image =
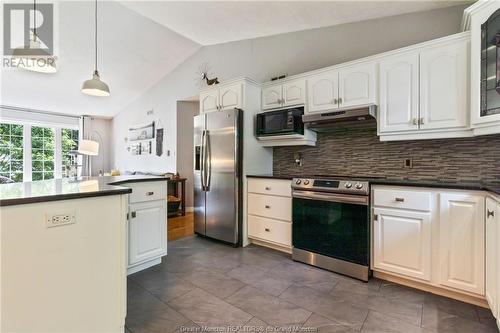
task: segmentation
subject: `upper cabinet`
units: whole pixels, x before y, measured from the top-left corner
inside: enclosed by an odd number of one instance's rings
[[[305,104],[306,98],[306,83],[305,79],[299,79],[295,80],[262,88],[262,109],[264,110]]]
[[[500,133],[500,73],[497,69],[500,64],[500,57],[498,57],[500,45],[500,40],[497,35],[500,22],[500,1],[478,1],[464,11],[464,29],[470,29],[471,37],[471,44],[470,48],[471,56],[470,66],[471,70],[471,85],[470,89],[471,123],[475,135]]]
[[[370,64],[366,64],[356,65],[344,68],[339,71],[339,107],[342,108],[374,103],[376,102],[376,66],[375,62]]]
[[[347,66],[338,70],[333,70],[313,75],[308,78],[308,106],[306,110],[307,113],[319,112],[339,108],[347,108],[376,103],[376,63]]]
[[[380,62],[380,81],[379,129],[381,133],[400,131],[409,131],[418,130],[419,105],[418,96],[419,83],[418,70],[419,57],[417,53],[410,53],[392,57],[385,59]]]
[[[469,81],[469,34],[465,33],[438,40],[424,46],[405,51],[399,55],[384,58],[380,60],[380,76],[379,80],[380,94],[379,117],[379,133],[381,141],[441,138],[473,136],[469,126],[469,101],[468,97]]]
[[[221,85],[217,85],[210,89],[205,90],[200,93],[200,113],[204,113],[228,109],[237,108],[241,108],[243,104],[243,87],[241,83],[235,83],[237,84]]]

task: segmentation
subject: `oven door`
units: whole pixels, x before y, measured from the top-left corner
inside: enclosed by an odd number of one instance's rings
[[[292,241],[295,248],[362,265],[369,266],[369,201],[368,196],[359,196],[295,190],[293,194],[293,210]]]

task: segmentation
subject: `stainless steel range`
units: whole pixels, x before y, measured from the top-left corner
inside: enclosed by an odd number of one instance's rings
[[[369,196],[370,190],[368,181],[345,178],[294,178],[292,182],[293,212],[292,237],[293,248],[292,259],[298,261],[320,267],[365,281],[368,281],[370,275],[369,264],[370,237],[369,218]]]

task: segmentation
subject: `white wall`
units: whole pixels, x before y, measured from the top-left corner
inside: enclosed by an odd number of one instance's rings
[[[176,102],[197,94],[196,73],[201,63],[208,62],[216,75],[222,81],[245,75],[258,81],[266,81],[277,74],[286,73],[291,75],[328,66],[398,48],[459,32],[464,5],[436,10],[409,14],[330,27],[204,47],[123,110],[114,118],[112,127],[114,156],[111,164],[121,170],[136,170],[161,172],[176,171]],[[148,117],[145,112],[154,108],[156,118],[160,118],[165,130],[164,147],[173,151],[172,156],[131,156],[126,150],[125,139],[129,125],[155,119]],[[236,30],[239,22],[234,22]]]
[[[91,161],[92,165],[91,171],[93,176],[98,176],[100,169],[104,172],[109,172],[111,168],[110,162],[112,153],[111,148],[112,133],[111,130],[112,121],[110,119],[96,118],[92,117],[91,121],[90,138],[95,141],[99,142],[99,155],[91,157]]]
[[[193,207],[193,138],[193,117],[198,114],[199,106],[199,102],[187,101],[179,101],[177,104],[177,128],[182,128],[182,131],[177,131],[177,145],[176,152],[177,150],[176,158],[177,172],[183,177],[187,178],[186,183],[186,207]]]

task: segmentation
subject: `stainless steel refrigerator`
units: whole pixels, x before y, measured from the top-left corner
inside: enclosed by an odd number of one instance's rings
[[[236,109],[230,109],[203,114],[194,117],[194,207],[195,223],[194,227],[197,234],[226,242],[236,246],[241,245],[242,203],[241,170],[242,148],[241,144],[242,132],[242,110]]]

